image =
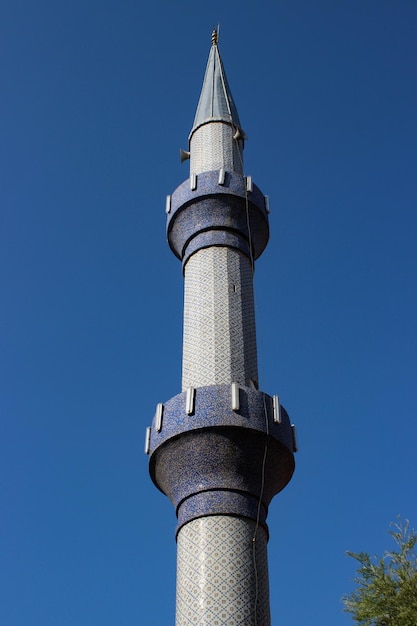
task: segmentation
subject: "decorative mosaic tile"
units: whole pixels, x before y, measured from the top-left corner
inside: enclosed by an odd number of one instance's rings
[[[228,124],[221,122],[215,123],[205,124],[199,128],[193,133],[190,144],[190,175],[215,170],[223,168],[227,171],[233,171],[243,175],[243,166],[242,157],[239,153],[238,143],[233,139],[235,130]]]
[[[252,268],[249,259],[234,249],[213,246],[199,251],[192,256],[185,267],[183,366],[183,390],[190,386],[194,387],[235,382],[251,387],[251,380],[257,381],[257,357]]]
[[[176,626],[270,626],[268,569],[267,558],[267,539],[265,531],[259,526],[256,532],[256,540],[254,542],[255,522],[249,520],[227,516],[213,516],[198,519],[186,524],[181,530],[178,536],[177,569],[177,603]]]

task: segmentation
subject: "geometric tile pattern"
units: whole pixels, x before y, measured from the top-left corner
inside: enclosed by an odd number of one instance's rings
[[[212,246],[201,250],[191,256],[185,267],[184,284],[183,380],[182,388],[221,384],[228,384],[235,382],[245,386],[251,386],[251,380],[257,385],[258,380],[256,338],[252,268],[249,259],[233,248]]]
[[[223,167],[226,171],[239,173],[243,175],[243,168],[242,157],[239,150],[238,142],[232,138],[235,131],[231,125],[220,122],[214,123],[205,124],[196,130],[193,134],[190,143],[190,175],[208,171],[219,170]]]
[[[177,581],[176,626],[270,626],[267,550],[267,538],[265,530],[261,527],[257,529],[255,542],[254,537],[256,525],[254,521],[228,516],[209,516],[189,522],[179,531],[177,551]]]

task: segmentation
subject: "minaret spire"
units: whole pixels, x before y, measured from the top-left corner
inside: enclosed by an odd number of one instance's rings
[[[239,117],[229,85],[223,65],[218,46],[218,35],[215,28],[212,35],[212,45],[210,51],[202,88],[193,126],[189,138],[200,125],[215,121],[222,121],[231,125],[237,128],[241,128]]]
[[[253,264],[266,247],[269,235],[267,199],[249,176],[244,176],[242,153],[244,136],[218,49],[218,34],[215,30],[195,119],[189,138],[190,160],[190,177],[166,199],[168,244],[182,263],[184,278],[184,319],[182,392],[164,403],[158,404],[152,427],[147,429],[146,451],[150,456],[150,474],[157,487],[171,499],[177,513],[177,593],[176,626],[199,624],[227,624],[231,626],[270,626],[267,550],[268,530],[266,519],[270,500],[290,481],[294,468],[294,430],[278,398],[258,390],[258,375],[253,285]]]
[[[227,171],[235,171],[243,175],[243,153],[245,134],[242,129],[238,113],[226,75],[218,46],[218,34],[214,28],[212,35],[212,43],[192,129],[189,136],[190,164],[190,174],[198,174],[205,171],[210,171],[223,168]]]

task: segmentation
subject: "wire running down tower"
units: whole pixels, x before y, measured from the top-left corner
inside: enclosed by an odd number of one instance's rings
[[[269,626],[270,620],[267,550],[268,530],[266,520],[269,502],[290,480],[294,470],[295,431],[277,396],[270,396],[259,390],[253,288],[254,262],[266,247],[269,236],[267,199],[243,170],[243,150],[246,137],[241,125],[219,54],[217,32],[213,31],[211,48],[195,119],[189,138],[189,152],[180,151],[182,160],[190,158],[190,177],[168,197],[166,206],[168,243],[182,263],[185,284],[182,383],[182,392],[164,403],[158,404],[152,426],[147,429],[145,450],[150,456],[150,474],[154,483],[173,503],[177,516],[177,583],[176,626],[194,625]]]

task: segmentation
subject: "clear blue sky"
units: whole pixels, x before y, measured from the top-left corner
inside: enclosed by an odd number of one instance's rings
[[[188,1],[74,0],[70,2],[3,0],[0,6],[0,283],[1,294],[0,435],[0,623],[6,626],[165,626],[174,623],[175,585],[175,516],[171,504],[151,483],[143,450],[145,427],[150,424],[156,405],[180,391],[182,324],[182,273],[165,240],[165,196],[189,176],[177,150],[186,148],[209,51],[211,28],[220,21],[220,49],[242,124],[249,138],[245,150],[246,171],[271,199],[271,240],[257,266],[255,279],[261,389],[278,395],[298,428],[300,444],[294,481],[271,504],[269,554],[273,624],[288,626],[348,626],[352,619],[343,613],[339,597],[353,589],[354,562],[344,555],[346,549],[379,553],[392,546],[385,531],[399,513],[417,527],[416,383],[417,255],[417,37],[417,3],[413,0]]]

